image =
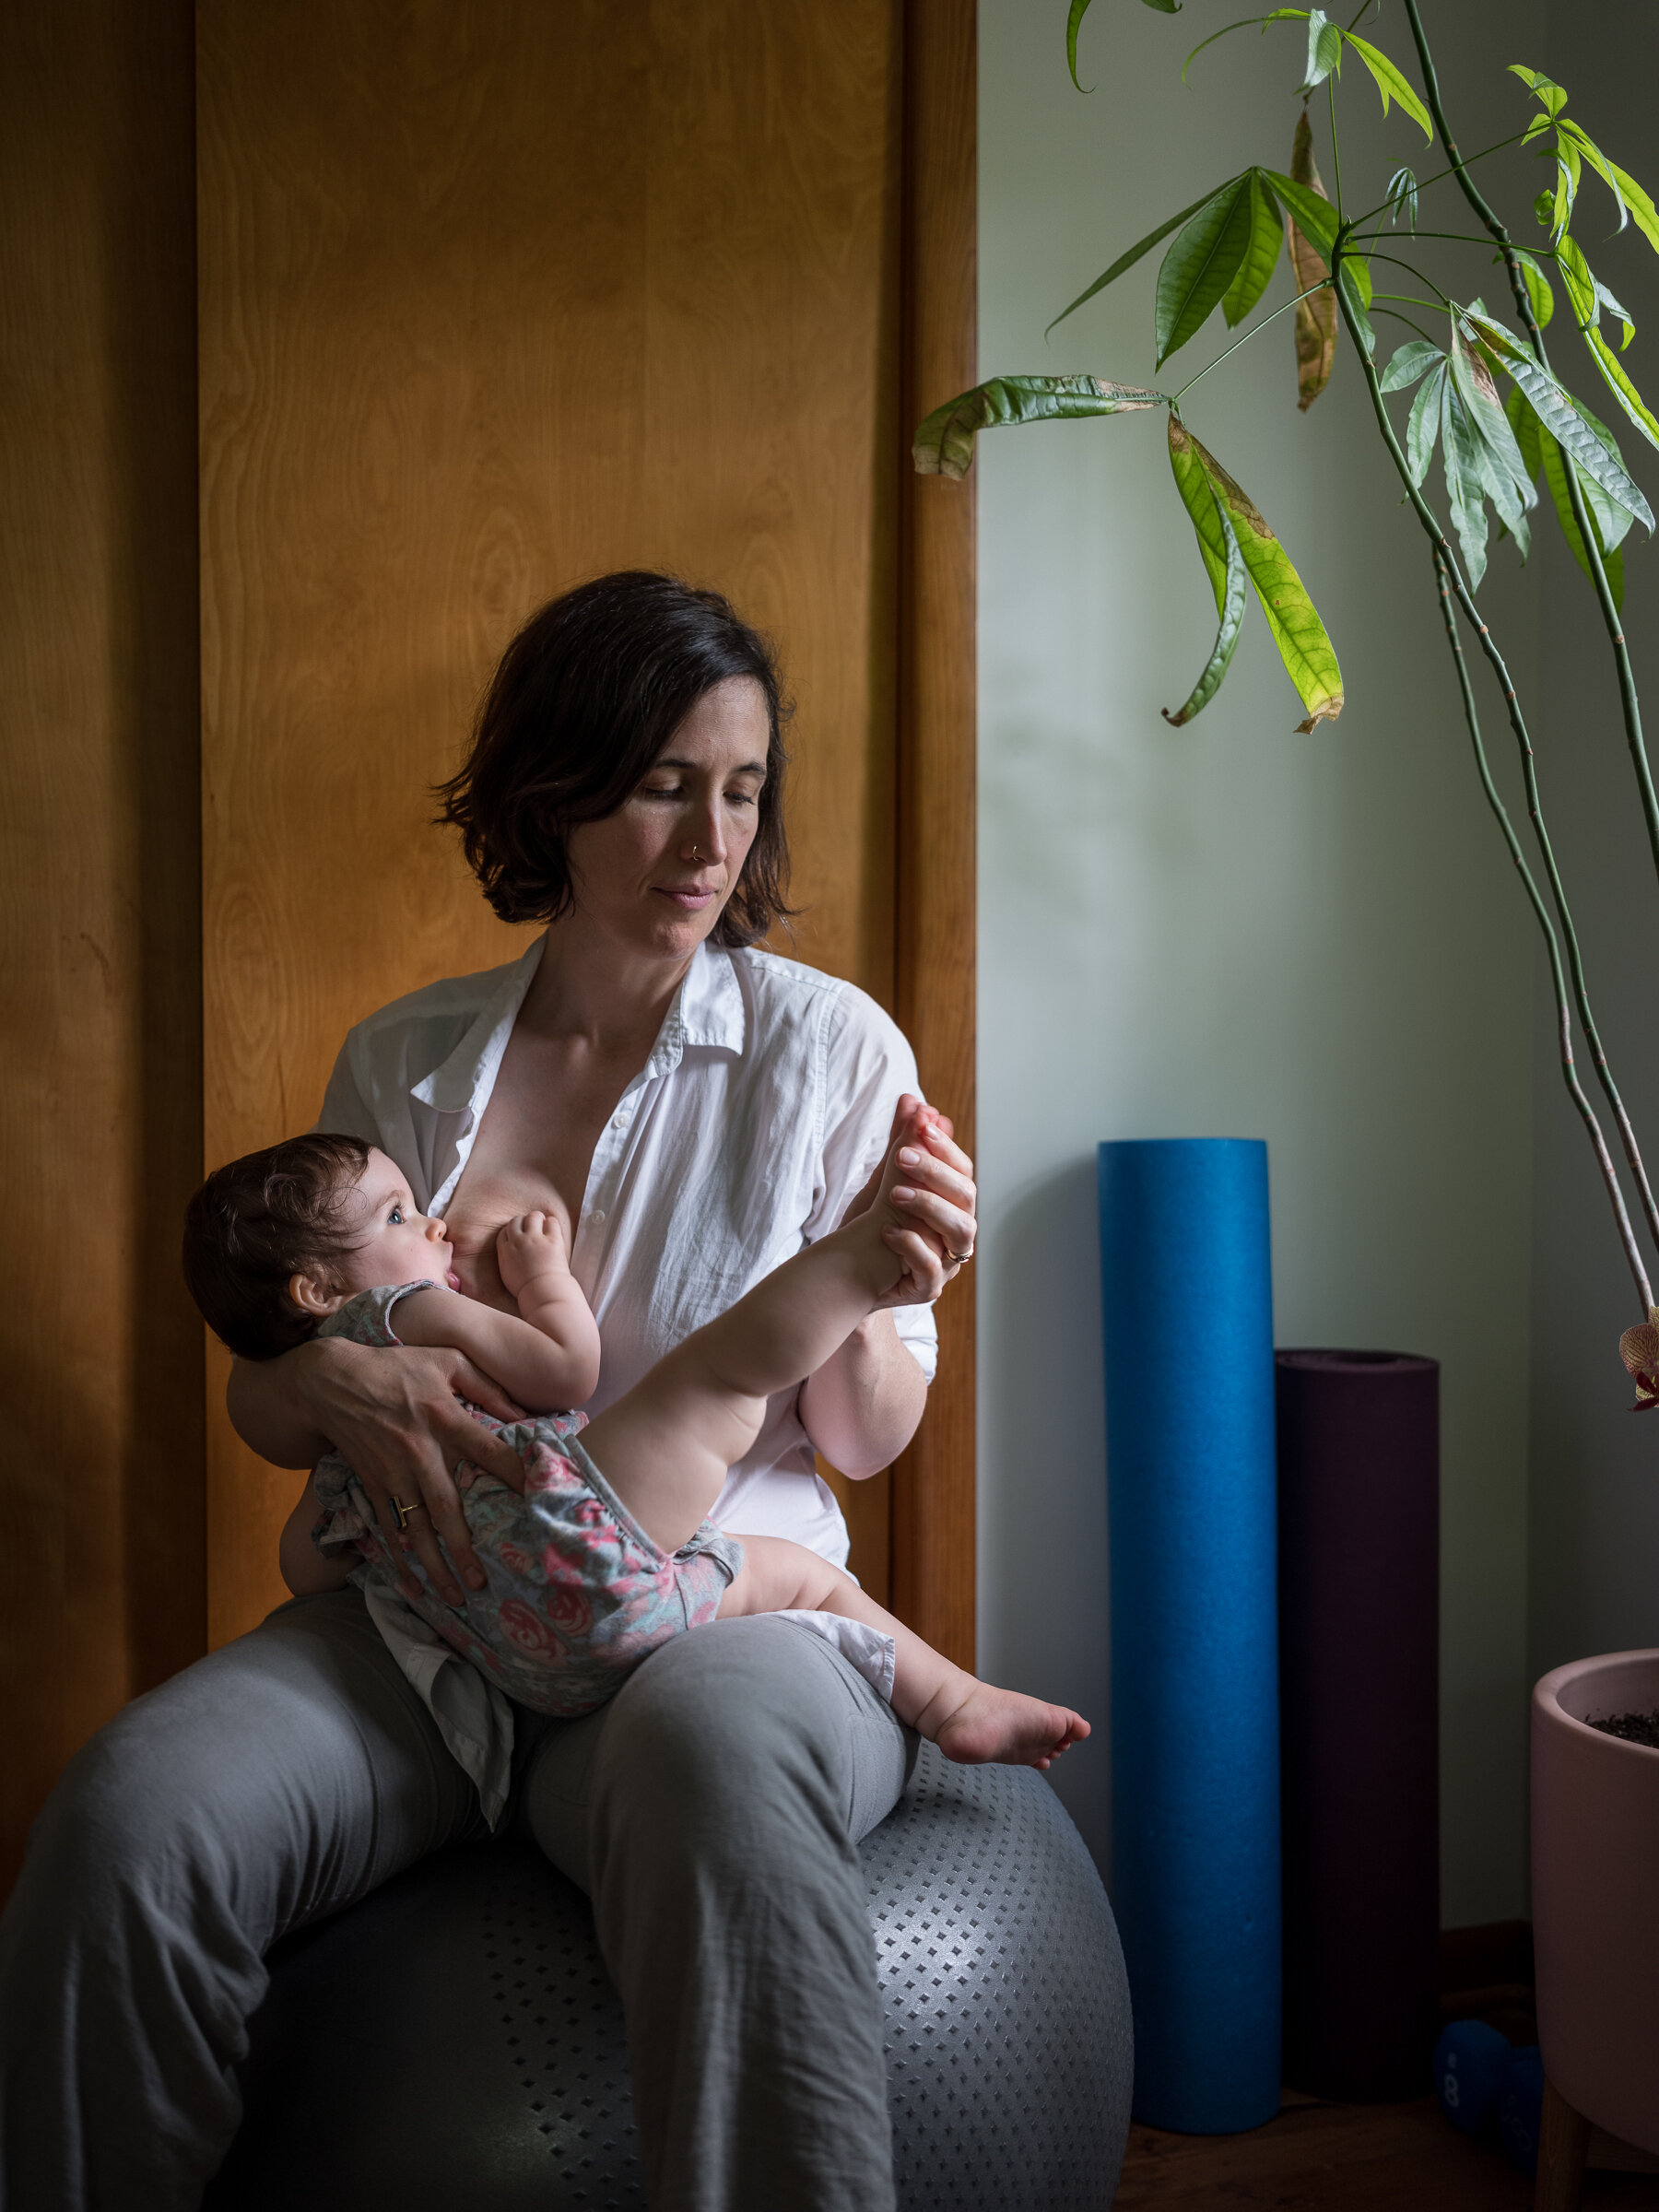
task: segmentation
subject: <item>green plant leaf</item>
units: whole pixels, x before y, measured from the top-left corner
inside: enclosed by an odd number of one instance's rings
[[[1443,386],[1442,428],[1442,462],[1452,518],[1461,544],[1471,590],[1477,590],[1486,571],[1488,526],[1477,439],[1453,384],[1448,378]]]
[[[1418,216],[1418,188],[1415,174],[1409,167],[1402,166],[1392,174],[1386,189],[1385,205],[1389,212],[1391,224],[1396,224],[1402,213],[1406,216],[1409,229],[1415,232]]]
[[[1187,54],[1181,70],[1181,80],[1184,85],[1191,64],[1203,50],[1239,29],[1265,24],[1273,20],[1292,18],[1305,19],[1306,10],[1280,8],[1260,16],[1239,19],[1204,39]]]
[[[1078,32],[1084,17],[1090,4],[1090,0],[1071,0],[1066,29],[1066,50],[1068,69],[1075,88],[1083,92],[1077,75],[1077,51]]]
[[[1512,249],[1521,271],[1524,287],[1531,303],[1535,319],[1540,330],[1547,327],[1554,312],[1554,294],[1535,256],[1523,249]],[[1500,262],[1503,257],[1501,253],[1494,255],[1494,262]]]
[[[1653,531],[1655,519],[1647,500],[1623,465],[1615,447],[1610,453],[1571,395],[1503,326],[1473,312],[1464,318],[1511,378],[1543,427],[1568,450],[1581,472],[1599,485],[1612,500]],[[1599,342],[1615,370],[1619,366],[1598,332],[1593,329],[1584,334],[1594,344]],[[1643,429],[1657,445],[1656,426]]]
[[[1337,265],[1335,281],[1347,299],[1367,356],[1374,355],[1376,337],[1367,312],[1371,297],[1371,280],[1363,261],[1344,256]]]
[[[1250,237],[1245,255],[1223,299],[1224,318],[1230,328],[1236,326],[1253,311],[1275,272],[1283,241],[1283,226],[1278,208],[1257,170],[1247,171],[1250,212]]]
[[[1492,465],[1489,486],[1496,508],[1507,524],[1521,535],[1506,503],[1515,495],[1524,508],[1535,504],[1535,494],[1500,399],[1493,373],[1482,351],[1473,308],[1467,317],[1453,313],[1451,354],[1453,377],[1464,409],[1481,450],[1483,478],[1488,475],[1484,457],[1489,455]]]
[[[1605,307],[1621,323],[1623,329],[1620,350],[1627,349],[1634,335],[1634,319],[1602,282],[1596,278],[1594,287],[1597,309]],[[1599,324],[1599,311],[1596,319]]]
[[[1082,305],[1134,265],[1155,245],[1212,202],[1233,189],[1241,180],[1236,177],[1173,216],[1142,239],[1113,263],[1047,326],[1045,335]]]
[[[1018,427],[1034,421],[1098,416],[1141,410],[1168,403],[1167,395],[1153,390],[1118,385],[1087,375],[1064,376],[1010,376],[995,378],[959,395],[932,412],[915,432],[912,453],[916,473],[961,479],[972,463],[974,436],[982,430],[998,427]]]
[[[1376,82],[1381,94],[1383,114],[1387,115],[1391,95],[1423,130],[1428,140],[1432,141],[1434,135],[1432,121],[1422,100],[1389,57],[1369,42],[1349,31],[1343,34],[1347,43],[1358,52]]]
[[[1322,9],[1314,8],[1308,13],[1309,37],[1307,66],[1304,82],[1297,88],[1304,99],[1335,70],[1339,73],[1343,39],[1342,28],[1329,20]]]
[[[1541,427],[1518,388],[1512,385],[1505,402],[1505,409],[1530,478],[1535,482],[1542,465],[1540,448]]]
[[[1621,194],[1640,230],[1655,251],[1659,253],[1659,210],[1650,194],[1626,171],[1610,160],[1606,163],[1611,178]]]
[[[1198,211],[1178,235],[1159,268],[1156,302],[1157,367],[1161,368],[1171,355],[1192,338],[1226,294],[1245,260],[1252,242],[1253,176],[1248,171]]]
[[[1510,73],[1514,74],[1537,96],[1545,107],[1548,117],[1553,120],[1565,105],[1569,96],[1565,90],[1552,79],[1524,65],[1510,65]]]
[[[1270,170],[1265,172],[1267,184],[1327,265],[1332,261],[1340,225],[1336,210],[1326,198],[1291,177]],[[1345,264],[1353,274],[1362,305],[1369,311],[1372,297],[1372,284],[1369,267],[1363,259],[1354,256]]]
[[[1169,449],[1175,483],[1191,519],[1216,601],[1219,627],[1213,650],[1189,698],[1178,711],[1161,711],[1172,726],[1182,726],[1202,711],[1219,688],[1232,659],[1241,627],[1245,605],[1246,571],[1233,525],[1220,496],[1206,473],[1189,435],[1172,411],[1169,418]]]
[[[1602,373],[1628,417],[1655,448],[1659,450],[1659,421],[1649,408],[1600,331],[1589,326],[1583,333]]]
[[[1397,349],[1381,376],[1381,388],[1385,393],[1407,388],[1424,375],[1432,364],[1445,359],[1442,349],[1429,341],[1419,339],[1408,342]]]
[[[1621,232],[1630,223],[1630,211],[1623,194],[1610,165],[1594,143],[1576,123],[1564,120],[1559,125],[1559,134],[1568,135],[1570,141],[1608,186],[1615,199],[1619,218],[1618,229]]]
[[[1234,526],[1241,553],[1285,666],[1307,712],[1299,731],[1309,733],[1319,721],[1336,718],[1345,703],[1340,669],[1328,636],[1306,590],[1279,541],[1242,488],[1189,431],[1181,426]]]
[[[1566,542],[1587,577],[1591,577],[1591,567],[1573,512],[1561,446],[1538,421],[1517,386],[1512,390],[1505,406],[1530,471],[1543,474]],[[1579,478],[1616,606],[1623,607],[1624,567],[1620,547],[1633,518],[1609,500],[1594,479],[1581,471]],[[1573,403],[1603,443],[1617,455],[1617,445],[1610,433],[1578,403]]]
[[[1444,363],[1423,382],[1414,402],[1408,422],[1406,450],[1408,467],[1414,487],[1420,488],[1427,476],[1441,427],[1448,367]]]

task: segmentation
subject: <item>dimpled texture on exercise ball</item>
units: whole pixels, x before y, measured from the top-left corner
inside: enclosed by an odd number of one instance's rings
[[[620,2006],[599,1956],[585,1899],[527,1846],[462,1845],[412,1868],[363,1902],[279,1946],[242,2077],[248,2117],[204,2209],[207,2212],[571,2212],[645,2206]],[[883,2007],[900,2212],[1107,2212],[1127,2135],[1133,2061],[1128,1991],[1112,1913],[1090,1858],[1052,1790],[1030,1770],[956,1767],[924,1744],[905,1795],[860,1848]]]
[[[1491,2114],[1513,2051],[1507,2038],[1485,2021],[1470,2018],[1450,2023],[1441,2034],[1433,2054],[1433,2075],[1440,2103],[1446,2117],[1462,2131],[1472,2135],[1481,2133]]]

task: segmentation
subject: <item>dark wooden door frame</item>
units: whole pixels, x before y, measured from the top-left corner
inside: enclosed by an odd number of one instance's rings
[[[897,1013],[915,1049],[925,1094],[952,1116],[964,1147],[974,1147],[976,1001],[976,723],[974,504],[971,482],[917,477],[909,464],[911,431],[928,411],[977,381],[976,0],[903,0],[902,314],[897,885]],[[960,1665],[973,1665],[975,1628],[975,1303],[972,1268],[960,1275],[939,1306],[940,1369],[921,1431],[896,1468],[891,1510],[892,1605],[900,1617]]]

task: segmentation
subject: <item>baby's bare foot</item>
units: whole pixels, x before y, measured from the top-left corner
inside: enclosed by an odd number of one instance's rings
[[[1056,1756],[1091,1733],[1089,1724],[1073,1711],[977,1681],[966,1697],[941,1725],[935,1740],[948,1758],[959,1763],[1024,1763],[1045,1771]]]

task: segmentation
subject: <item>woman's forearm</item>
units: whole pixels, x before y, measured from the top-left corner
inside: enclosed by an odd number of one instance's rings
[[[306,1406],[305,1389],[310,1364],[327,1353],[325,1346],[307,1344],[270,1360],[234,1359],[227,1389],[227,1409],[234,1430],[250,1449],[272,1465],[286,1468],[309,1468],[330,1449],[331,1440],[317,1429]]]
[[[919,1364],[897,1335],[890,1312],[881,1311],[858,1327],[829,1362],[813,1373],[802,1387],[799,1403],[800,1418],[816,1450],[849,1479],[863,1479],[888,1465],[912,1439],[925,1407],[927,1384]]]

